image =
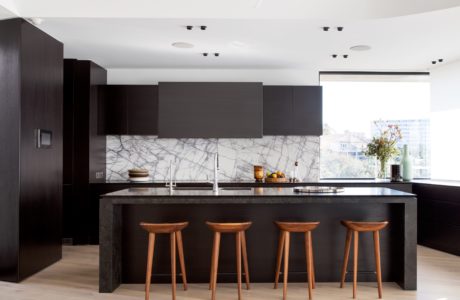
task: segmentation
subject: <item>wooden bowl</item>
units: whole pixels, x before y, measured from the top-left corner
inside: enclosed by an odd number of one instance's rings
[[[274,178],[266,177],[265,179],[265,183],[284,183],[288,182],[288,179],[286,178]]]

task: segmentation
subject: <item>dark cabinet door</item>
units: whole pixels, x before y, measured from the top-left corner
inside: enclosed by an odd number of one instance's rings
[[[322,130],[323,126],[322,121],[322,86],[295,86],[293,89],[293,100],[292,123],[292,134],[297,135],[312,135],[317,136],[322,135]]]
[[[101,88],[100,93],[104,108],[104,133],[107,135],[157,135],[158,119],[158,86],[154,85],[108,85]]]
[[[124,87],[117,85],[112,85],[110,86],[105,86],[103,89],[103,100],[104,104],[105,130],[104,130],[106,135],[119,135],[128,134],[128,125],[126,109],[127,109],[126,104],[127,106]]]
[[[158,86],[148,85],[139,86],[126,86],[125,91],[127,106],[128,134],[133,135],[157,135],[158,129]]]
[[[162,82],[159,85],[159,116],[158,123],[159,127],[158,134],[160,138],[261,138],[263,134],[263,90],[262,83],[251,82]]]
[[[264,86],[264,135],[312,135],[317,136],[322,135],[322,87],[318,86]]]
[[[292,127],[292,120],[290,116],[292,115],[292,103],[293,91],[291,86],[264,86],[263,91],[263,120],[264,124],[263,129],[264,135],[282,135],[286,134],[287,130]]]

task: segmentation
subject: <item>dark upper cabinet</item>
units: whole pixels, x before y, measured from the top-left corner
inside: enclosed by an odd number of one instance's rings
[[[105,107],[104,112],[104,127],[103,132],[108,135],[157,135],[158,119],[158,86],[152,85],[109,85],[100,87],[102,96],[103,106]]]
[[[168,82],[159,84],[159,104],[158,137],[163,138],[261,138],[263,134],[263,92],[262,83],[222,82]]]
[[[125,88],[127,108],[127,128],[128,134],[135,135],[156,135],[158,132],[158,86],[149,86],[145,85],[143,86],[126,86]]]
[[[125,95],[124,87],[116,85],[110,85],[106,86],[102,86],[100,87],[104,109],[104,128],[103,132],[108,135],[124,135],[128,134],[127,115],[127,103]]]
[[[317,136],[322,135],[323,130],[322,117],[322,86],[264,86],[263,90],[264,96],[263,121],[263,135],[310,135]]]

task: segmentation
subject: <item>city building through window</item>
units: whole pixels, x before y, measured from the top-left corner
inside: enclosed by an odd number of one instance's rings
[[[402,150],[403,146],[407,143],[413,162],[413,173],[415,178],[429,178],[431,162],[430,117],[430,83],[428,74],[358,74],[322,73],[320,78],[323,89],[323,121],[324,131],[321,141],[321,162],[320,175],[322,179],[345,178],[375,178],[377,167],[376,160],[365,156],[364,149],[373,136],[377,136],[381,128],[390,125],[398,125],[402,133],[402,139],[397,146]],[[390,163],[399,163],[400,156],[394,158]]]

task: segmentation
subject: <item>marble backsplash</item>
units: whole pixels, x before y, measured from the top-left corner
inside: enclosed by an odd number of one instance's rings
[[[204,181],[213,179],[213,164],[214,154],[218,151],[220,164],[219,177],[220,181],[242,181],[253,180],[253,165],[263,165],[266,170],[274,171],[279,170],[284,171],[288,175],[293,169],[295,160],[299,162],[299,178],[305,181],[317,181],[319,177],[319,166],[320,138],[315,136],[265,136],[259,139],[160,139],[155,136],[107,136],[107,161],[106,172],[108,181],[126,180],[128,176],[128,170],[132,168],[145,168],[149,170],[153,180],[163,181],[169,179],[169,170],[170,160],[173,164],[173,175],[175,180],[186,181]]]

